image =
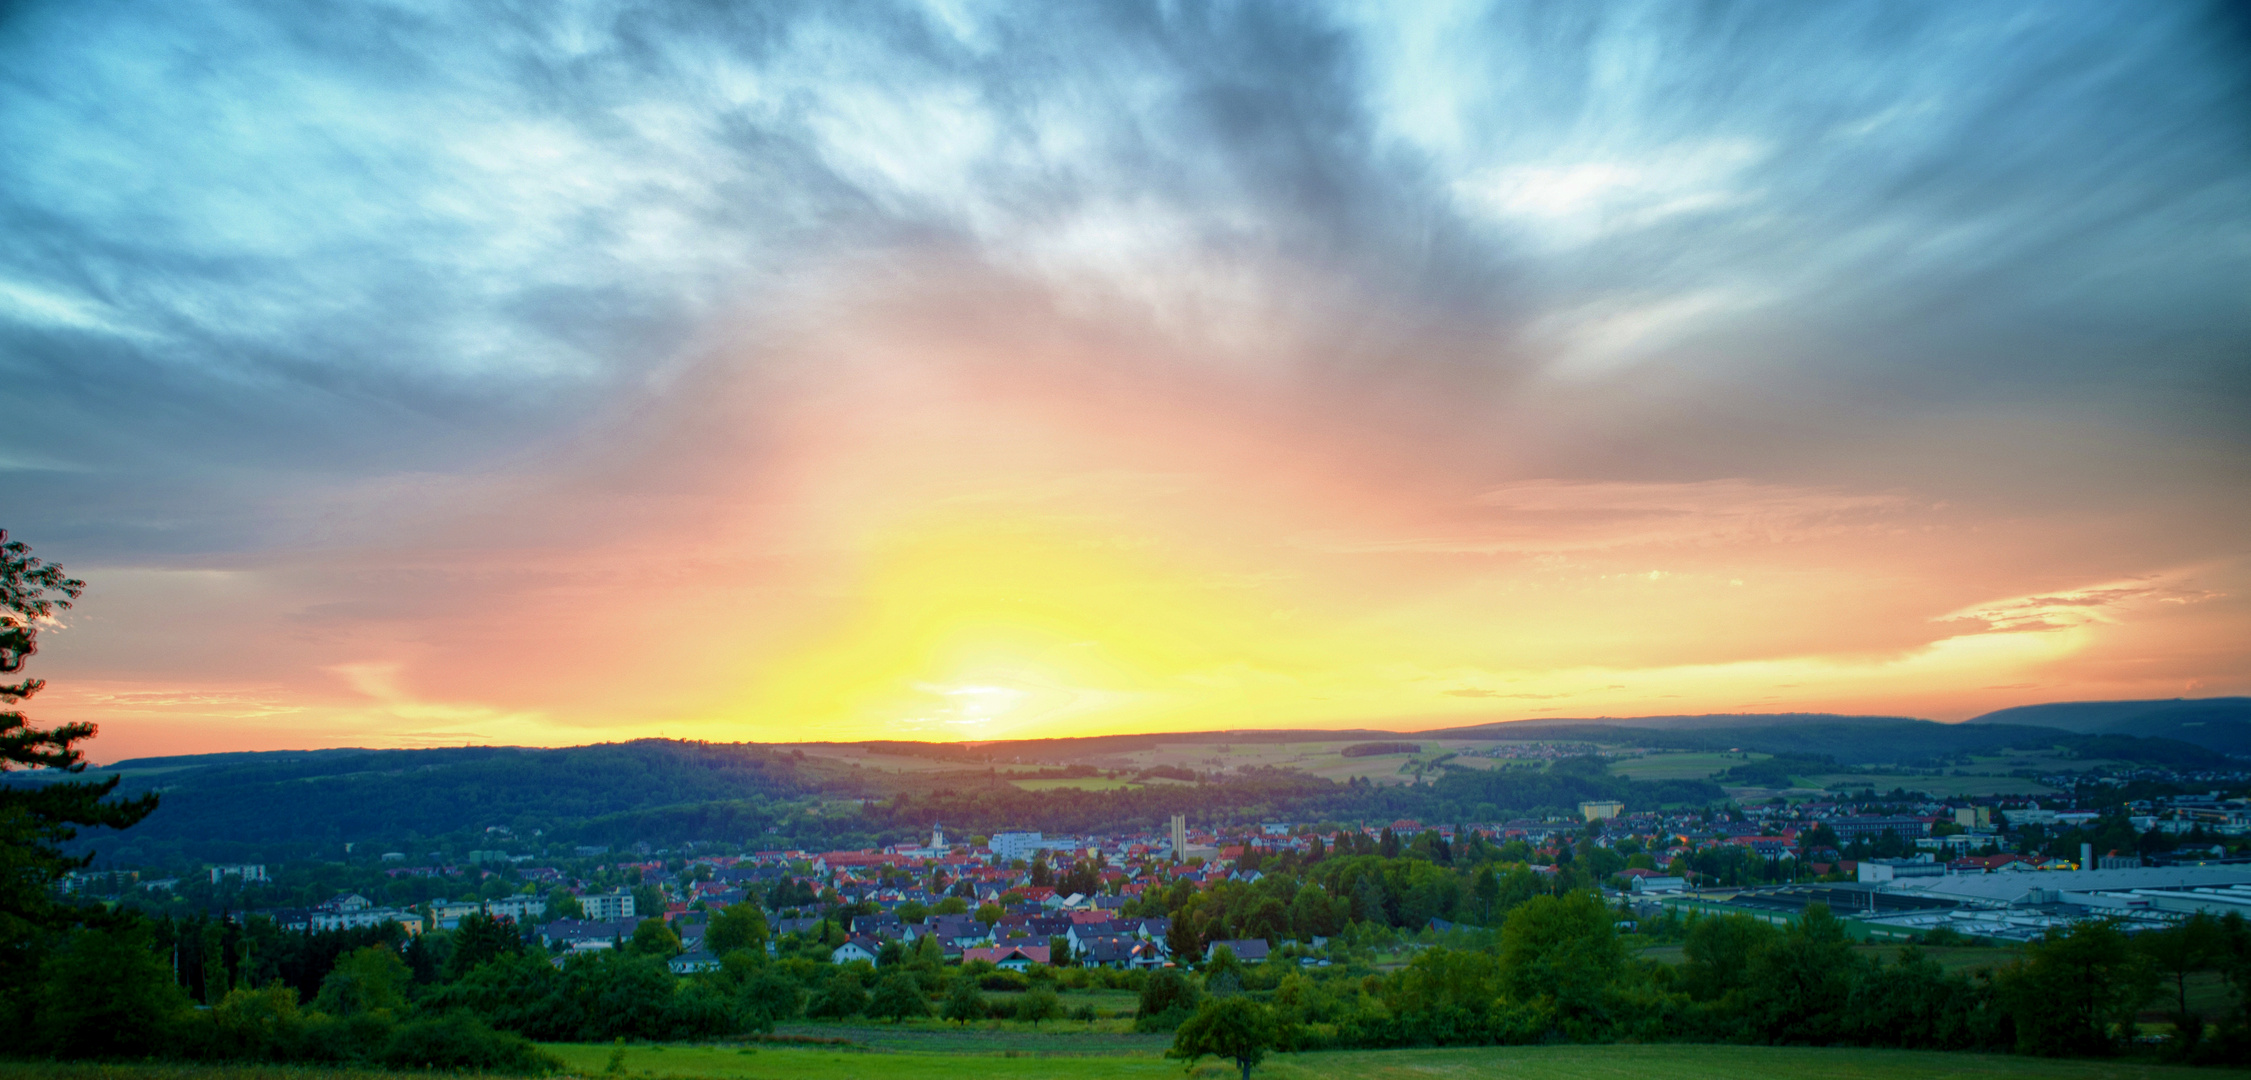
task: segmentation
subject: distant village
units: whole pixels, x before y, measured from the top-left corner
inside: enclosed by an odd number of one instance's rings
[[[2251,857],[2238,855],[2251,835],[2251,801],[2213,794],[2135,801],[2103,811],[2032,799],[1782,802],[1721,812],[1627,813],[1621,802],[1583,802],[1575,816],[1450,826],[1406,820],[1350,825],[1279,822],[1213,829],[1176,817],[1164,834],[1059,836],[1024,829],[953,840],[940,824],[924,842],[853,851],[741,850],[574,847],[566,858],[509,852],[506,829],[489,830],[497,846],[456,863],[422,864],[397,851],[377,856],[383,881],[460,886],[463,898],[400,903],[349,891],[310,907],[252,910],[283,928],[312,932],[399,924],[408,935],[455,927],[474,914],[511,921],[557,956],[623,947],[647,921],[659,918],[680,944],[671,966],[683,975],[718,965],[702,938],[713,915],[737,904],[758,904],[771,931],[767,946],[824,944],[833,963],[886,960],[886,950],[937,948],[947,961],[1019,970],[1036,966],[1147,968],[1199,964],[1225,949],[1251,965],[1276,958],[1321,965],[1326,939],[1306,932],[1203,942],[1176,932],[1169,918],[1147,912],[1177,908],[1180,894],[1260,881],[1263,865],[1289,854],[1297,865],[1343,849],[1437,858],[1472,836],[1544,878],[1569,873],[1636,917],[1735,911],[1785,923],[1816,902],[1853,921],[1864,938],[1925,938],[1935,934],[2018,942],[2088,917],[2123,919],[2127,928],[2164,926],[2196,912],[2251,912]],[[189,889],[257,896],[276,867],[208,865],[203,881],[143,880],[131,872],[73,874],[61,887],[89,895],[152,898]],[[2072,857],[2037,853],[2046,840],[2123,815],[2133,835],[2165,839],[2130,851],[2084,844]],[[1441,936],[1457,926],[1435,914],[1406,933]]]

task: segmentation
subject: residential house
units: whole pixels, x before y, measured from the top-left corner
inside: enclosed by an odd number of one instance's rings
[[[1143,943],[1124,934],[1088,935],[1074,940],[1072,946],[1073,957],[1081,967],[1123,969],[1131,966],[1136,949]]]
[[[607,920],[557,919],[540,927],[538,933],[543,943],[550,947],[560,945],[572,951],[583,951],[609,948],[620,942],[631,938],[638,924],[637,920],[630,918]]]
[[[832,963],[844,964],[856,961],[865,961],[872,964],[876,961],[882,945],[881,941],[871,936],[854,934],[832,951]]]
[[[720,959],[708,952],[697,950],[680,954],[669,961],[668,966],[675,975],[684,975],[717,969],[721,966]]]
[[[1024,971],[1036,965],[1047,965],[1050,961],[1050,947],[1044,945],[1005,945],[966,949],[963,953],[964,964],[983,961],[1005,970]]]
[[[1204,959],[1208,962],[1216,956],[1218,950],[1223,947],[1231,950],[1237,959],[1245,965],[1263,963],[1268,959],[1271,950],[1269,942],[1264,939],[1238,939],[1215,941],[1209,945]]]

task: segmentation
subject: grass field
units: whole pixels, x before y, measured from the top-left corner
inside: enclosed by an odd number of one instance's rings
[[[1801,1080],[2177,1080],[2234,1074],[2216,1070],[2160,1066],[2132,1060],[2066,1061],[1996,1055],[1857,1049],[1827,1049],[1661,1044],[1651,1045],[1518,1047],[1313,1053],[1273,1055],[1252,1074],[1256,1080],[1733,1080],[1743,1076]],[[1151,1048],[1132,1053],[1081,1054],[999,1048],[976,1054],[890,1050],[879,1046],[787,1047],[773,1044],[631,1045],[623,1050],[623,1075],[634,1080],[782,1080],[962,1080],[1034,1080],[1172,1080],[1183,1075],[1182,1064],[1159,1056],[1164,1040],[1151,1038]],[[142,1064],[66,1064],[0,1061],[0,1080],[368,1080],[420,1075],[321,1067]],[[564,1061],[566,1076],[603,1077],[615,1048],[607,1044],[551,1044],[545,1048]],[[1200,1080],[1233,1080],[1233,1067],[1207,1059],[1191,1074]]]
[[[1017,788],[1028,791],[1047,791],[1065,789],[1092,791],[1110,791],[1140,788],[1142,784],[1131,780],[1097,777],[1080,777],[1076,778],[1015,779],[1009,782]]]
[[[1272,1056],[1252,1074],[1273,1080],[1476,1080],[1537,1077],[1554,1080],[1718,1080],[1762,1076],[1831,1080],[2013,1080],[2017,1078],[2078,1078],[2082,1080],[2157,1080],[2216,1075],[2212,1072],[2123,1061],[2057,1061],[2009,1056],[1856,1049],[1776,1048],[1670,1044],[1666,1045],[1523,1047],[1311,1053]],[[990,1054],[965,1060],[964,1055],[837,1048],[783,1048],[767,1045],[745,1050],[732,1046],[627,1047],[623,1063],[627,1076],[759,1080],[788,1077],[810,1080],[953,1080],[969,1069],[989,1080],[1048,1077],[1094,1080],[1155,1080],[1182,1076],[1182,1065],[1151,1052],[1137,1055]],[[599,1075],[613,1053],[610,1046],[549,1046],[578,1075]],[[1233,1068],[1207,1059],[1193,1075],[1211,1080],[1234,1077]]]

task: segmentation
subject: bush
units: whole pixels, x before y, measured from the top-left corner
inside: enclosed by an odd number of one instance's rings
[[[876,989],[867,1007],[867,1013],[872,1018],[896,1021],[909,1018],[925,1017],[929,1015],[929,1004],[916,980],[910,974],[896,973],[883,979]]]
[[[469,1070],[523,1074],[542,1074],[556,1071],[562,1063],[519,1035],[495,1030],[476,1017],[461,1011],[441,1017],[414,1021],[398,1028],[382,1051],[379,1061],[389,1068]]]
[[[306,1055],[311,1018],[300,1009],[296,992],[284,984],[275,984],[258,990],[238,989],[231,992],[213,1009],[196,1015],[181,1033],[182,1049],[191,1057],[221,1060],[269,1061],[296,1060]]]
[[[1199,991],[1176,971],[1165,969],[1151,974],[1144,982],[1139,995],[1135,1020],[1135,1031],[1143,1033],[1170,1032],[1194,1013]]]
[[[985,973],[979,980],[979,985],[984,990],[994,992],[1010,992],[1023,991],[1029,987],[1030,981],[1024,976],[1016,972],[1003,970],[996,970]]]
[[[853,978],[840,973],[815,994],[807,1006],[806,1016],[818,1019],[841,1019],[861,1014],[867,1006],[867,995]]]

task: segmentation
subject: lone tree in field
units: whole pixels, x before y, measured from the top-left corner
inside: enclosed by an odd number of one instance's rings
[[[35,785],[0,787],[0,998],[23,983],[31,957],[31,946],[40,928],[58,922],[58,911],[48,895],[51,884],[67,872],[86,865],[92,858],[67,856],[61,846],[76,836],[76,826],[129,827],[146,817],[157,805],[154,793],[119,802],[104,801],[122,779],[113,777],[103,781],[64,780]],[[33,557],[30,547],[0,531],[0,677],[19,674],[36,651],[42,625],[84,593],[85,582],[68,577],[61,566]],[[55,769],[74,774],[84,770],[83,753],[74,745],[97,734],[94,724],[75,723],[37,729],[21,711],[0,707],[0,772],[29,768]],[[43,689],[44,679],[26,678],[18,682],[0,684],[0,706],[13,706]]]
[[[1187,1067],[1192,1072],[1198,1061],[1207,1056],[1231,1059],[1241,1071],[1243,1080],[1248,1080],[1252,1069],[1275,1043],[1275,1021],[1269,1010],[1245,995],[1207,999],[1194,1016],[1182,1023],[1166,1056],[1186,1059]]]

